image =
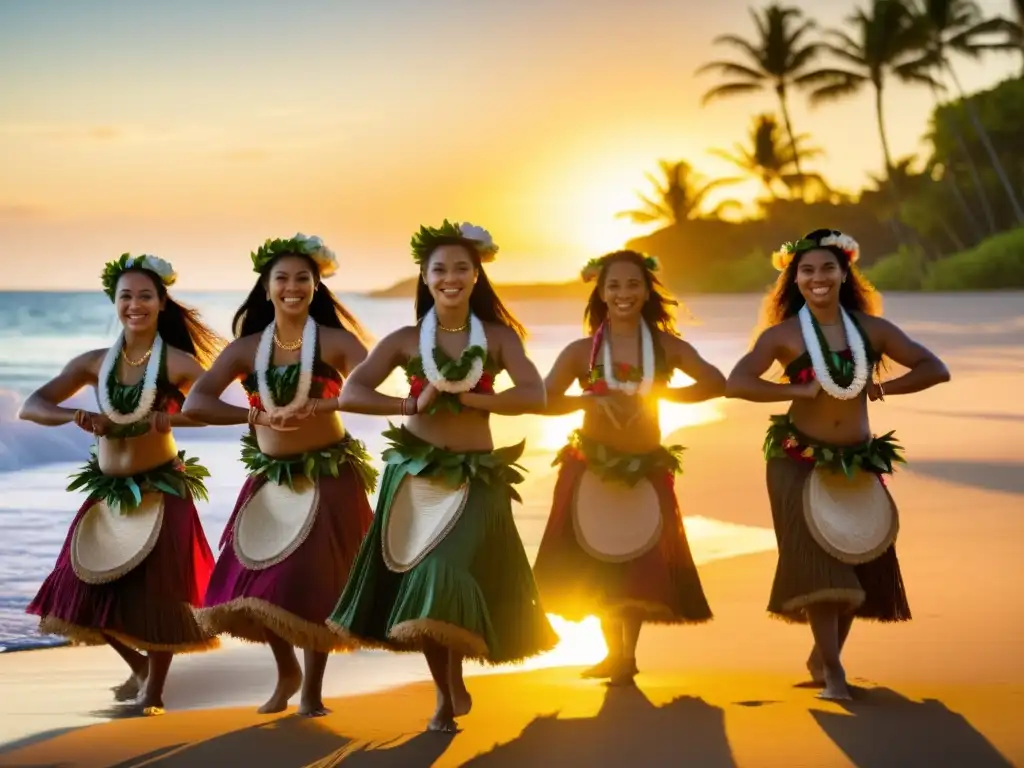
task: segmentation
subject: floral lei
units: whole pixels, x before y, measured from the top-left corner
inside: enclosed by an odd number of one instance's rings
[[[276,323],[273,319],[264,330],[261,337],[255,358],[254,367],[258,390],[262,406],[269,415],[295,413],[308,402],[312,383],[314,359],[316,350],[317,325],[312,317],[308,317],[303,330],[300,358],[299,378],[293,399],[287,404],[279,405],[275,402],[268,382],[268,371],[271,366]]]
[[[115,371],[118,359],[124,347],[125,339],[123,330],[117,340],[107,351],[100,367],[96,389],[98,404],[104,415],[115,424],[124,426],[139,423],[148,418],[156,401],[159,373],[164,347],[164,343],[159,333],[155,336],[143,378],[143,386],[138,403],[134,410],[126,414],[114,407],[111,400],[111,388],[116,381]]]
[[[845,333],[853,361],[853,375],[850,384],[846,387],[838,386],[832,374],[832,369],[826,357],[828,346],[818,323],[806,303],[798,313],[804,343],[812,363],[816,378],[824,391],[835,399],[846,400],[853,399],[860,395],[867,383],[870,373],[870,368],[864,338],[844,308],[840,305],[839,310]]]

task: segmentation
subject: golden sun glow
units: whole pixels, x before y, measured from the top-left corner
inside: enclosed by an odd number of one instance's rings
[[[568,621],[557,615],[548,614],[548,618],[553,628],[559,637],[559,643],[553,650],[525,662],[524,668],[541,668],[565,666],[590,666],[602,660],[607,654],[608,650],[603,636],[599,619],[591,615],[578,622]]]
[[[659,404],[659,422],[662,435],[667,436],[682,428],[714,422],[722,418],[720,407],[713,402],[690,404],[675,403],[662,400]],[[581,426],[583,421],[583,413],[578,411],[570,414],[545,418],[539,421],[539,434],[536,445],[543,450],[556,451],[565,445],[571,432]],[[670,383],[672,387],[685,386],[692,383],[692,379],[677,370]],[[566,393],[572,395],[578,395],[581,391],[575,382]]]

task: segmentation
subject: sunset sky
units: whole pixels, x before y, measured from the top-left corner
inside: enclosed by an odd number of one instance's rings
[[[405,0],[177,1],[173,3],[0,1],[0,288],[97,288],[102,262],[124,251],[155,253],[174,262],[185,288],[246,288],[253,278],[247,253],[268,237],[319,233],[339,254],[343,271],[330,283],[337,291],[381,287],[413,274],[407,240],[420,223],[437,223],[444,217],[472,221],[490,229],[503,251],[489,272],[499,280],[562,280],[574,276],[583,261],[645,231],[613,217],[630,206],[659,158],[688,160],[708,175],[733,175],[729,164],[706,153],[745,139],[753,114],[776,106],[773,95],[736,98],[700,108],[699,99],[716,78],[693,76],[699,64],[735,54],[710,42],[719,32],[753,36],[747,0],[700,3],[681,0]],[[811,110],[798,92],[792,98],[794,128],[828,153],[816,166],[836,185],[853,188],[882,167],[871,97]],[[929,92],[893,86],[887,100],[889,136],[896,157],[918,150],[932,100]],[[981,64],[957,63],[966,87],[987,86],[1019,68],[1019,59],[995,54]],[[801,8],[825,25],[838,25],[856,5],[844,0],[803,0]],[[1009,15],[1010,0],[980,0],[986,13]],[[750,199],[756,187],[750,184],[730,194]]]

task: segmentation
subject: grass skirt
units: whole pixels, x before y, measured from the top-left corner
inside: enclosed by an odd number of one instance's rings
[[[78,579],[71,562],[71,544],[76,525],[96,502],[90,498],[81,508],[72,523],[54,568],[27,609],[28,613],[41,617],[40,633],[64,636],[76,644],[103,645],[108,636],[140,651],[168,651],[179,653],[202,651],[217,647],[218,639],[202,629],[194,617],[194,608],[201,606],[214,561],[192,499],[165,493],[163,522],[155,547],[142,562],[120,578],[104,584],[90,584]]]
[[[573,522],[576,489],[587,468],[587,461],[563,457],[555,489],[551,512],[533,569],[546,611],[577,622],[589,615],[608,617],[628,612],[641,617],[643,621],[674,624],[706,622],[712,617],[689,546],[674,490],[674,474],[664,469],[654,470],[647,476],[657,493],[662,517],[662,531],[659,542],[651,549],[634,559],[617,563],[601,561],[588,553],[579,545]]]
[[[401,482],[409,473],[409,463],[392,463],[385,469],[373,524],[361,548],[348,583],[328,623],[338,636],[366,647],[380,647],[398,651],[420,651],[428,638],[466,657],[492,664],[512,663],[552,649],[559,641],[542,608],[527,558],[513,520],[509,484],[472,479],[465,509],[452,529],[420,562],[403,573],[392,572],[385,563],[382,547],[385,518]]]
[[[806,606],[825,602],[845,604],[855,617],[887,622],[908,621],[911,615],[894,545],[876,559],[860,565],[845,564],[826,552],[813,538],[805,520],[803,491],[806,480],[815,467],[815,463],[787,456],[769,459],[767,463],[767,485],[778,546],[779,557],[768,606],[769,612],[787,621],[806,623]]]
[[[211,633],[223,633],[249,642],[265,643],[268,629],[295,647],[324,652],[344,649],[346,644],[326,627],[325,622],[345,584],[354,558],[372,517],[363,480],[351,462],[338,464],[338,478],[323,473],[318,477],[319,501],[313,524],[303,543],[281,562],[260,570],[249,569],[239,561],[233,546],[233,533],[236,518],[247,501],[267,480],[249,476],[241,491],[236,506],[221,538],[221,551],[206,594],[205,607],[198,613],[201,623]]]

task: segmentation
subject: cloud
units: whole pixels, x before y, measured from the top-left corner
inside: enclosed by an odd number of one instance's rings
[[[22,203],[4,203],[0,202],[0,221],[21,221],[41,218],[47,213],[46,209],[40,206]]]
[[[0,125],[0,133],[9,135],[60,141],[75,140],[110,141],[125,137],[125,128],[108,125],[85,125],[70,123],[49,123],[29,124],[8,123]]]

